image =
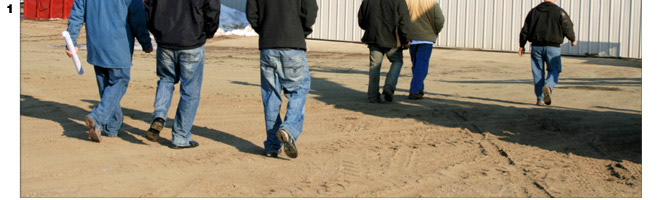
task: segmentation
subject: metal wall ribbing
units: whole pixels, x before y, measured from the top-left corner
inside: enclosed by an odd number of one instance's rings
[[[528,12],[542,1],[538,0],[438,0],[446,18],[446,23],[435,45],[439,47],[460,48],[469,48],[502,51],[518,51],[519,33]],[[567,42],[562,47],[562,53],[566,55],[596,55],[604,57],[618,57],[641,58],[642,12],[642,0],[557,0],[557,4],[568,12],[574,24],[574,28],[579,42],[578,46],[572,47]],[[311,38],[330,40],[351,41],[359,41],[363,32],[358,26],[357,15],[362,0],[317,0],[320,10]],[[222,0],[225,5],[245,5],[245,0]],[[242,11],[246,8],[240,7]]]

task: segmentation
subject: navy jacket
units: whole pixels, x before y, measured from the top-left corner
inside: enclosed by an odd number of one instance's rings
[[[204,45],[207,39],[213,37],[219,27],[220,9],[221,7],[220,0],[145,0],[145,12],[147,16],[147,25],[150,31],[154,36],[156,41],[160,47],[175,50],[180,50],[193,49]]]

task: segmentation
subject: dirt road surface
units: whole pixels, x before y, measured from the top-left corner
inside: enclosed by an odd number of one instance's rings
[[[312,88],[307,100],[304,131],[297,143],[300,153],[299,158],[289,159],[282,153],[280,160],[263,156],[264,122],[259,83],[259,53],[256,37],[219,37],[208,41],[206,48],[205,71],[201,101],[192,132],[201,146],[195,149],[169,150],[170,129],[164,129],[157,143],[146,140],[143,133],[149,126],[157,82],[155,71],[155,53],[135,52],[130,85],[122,103],[125,119],[119,138],[103,137],[101,144],[87,139],[83,118],[99,101],[93,69],[85,60],[87,51],[80,51],[86,73],[81,76],[77,75],[70,59],[66,57],[60,32],[66,29],[66,21],[39,21],[21,20],[21,190],[20,197],[642,197],[642,161],[641,142],[642,96],[641,61],[598,58],[564,57],[560,83],[553,93],[553,106],[536,107],[529,58],[510,53],[434,49],[424,99],[416,101],[406,99],[411,78],[411,63],[407,52],[394,104],[371,104],[367,102],[368,49],[363,44],[309,40],[308,58],[312,77]],[[171,124],[179,97],[176,91],[167,124]],[[386,62],[381,72],[387,73]],[[85,43],[84,34],[78,40]]]

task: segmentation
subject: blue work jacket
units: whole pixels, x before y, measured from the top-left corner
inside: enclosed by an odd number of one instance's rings
[[[74,45],[78,46],[77,41],[82,25],[85,24],[87,37],[86,36],[88,54],[87,61],[92,65],[108,68],[128,68],[132,66],[132,57],[134,46],[134,38],[137,38],[143,49],[147,49],[152,48],[151,39],[146,25],[146,21],[143,0],[75,0],[69,17],[67,30],[70,34]]]

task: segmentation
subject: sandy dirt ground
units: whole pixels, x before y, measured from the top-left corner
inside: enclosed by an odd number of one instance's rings
[[[214,38],[207,43],[202,97],[192,131],[201,146],[195,149],[169,150],[170,129],[164,129],[161,140],[155,143],[145,139],[144,132],[149,126],[157,82],[155,71],[155,54],[135,53],[130,86],[122,101],[124,125],[118,138],[103,137],[101,144],[87,139],[83,118],[98,103],[99,97],[92,67],[84,61],[85,75],[77,75],[70,59],[66,57],[60,32],[66,29],[66,21],[36,21],[22,20],[21,25],[21,150],[20,197],[642,197],[642,104],[641,60],[564,57],[560,83],[554,93],[552,106],[536,107],[529,58],[511,53],[434,49],[426,85],[425,99],[416,101],[406,99],[411,78],[411,64],[407,53],[393,104],[371,104],[367,102],[368,50],[363,44],[309,40],[308,58],[312,77],[312,88],[307,100],[304,130],[297,143],[300,153],[297,159],[265,157],[262,144],[265,138],[263,108],[261,103],[257,38],[230,37]],[[166,123],[171,124],[179,97],[177,91]],[[86,59],[86,50],[81,50],[80,56]]]

